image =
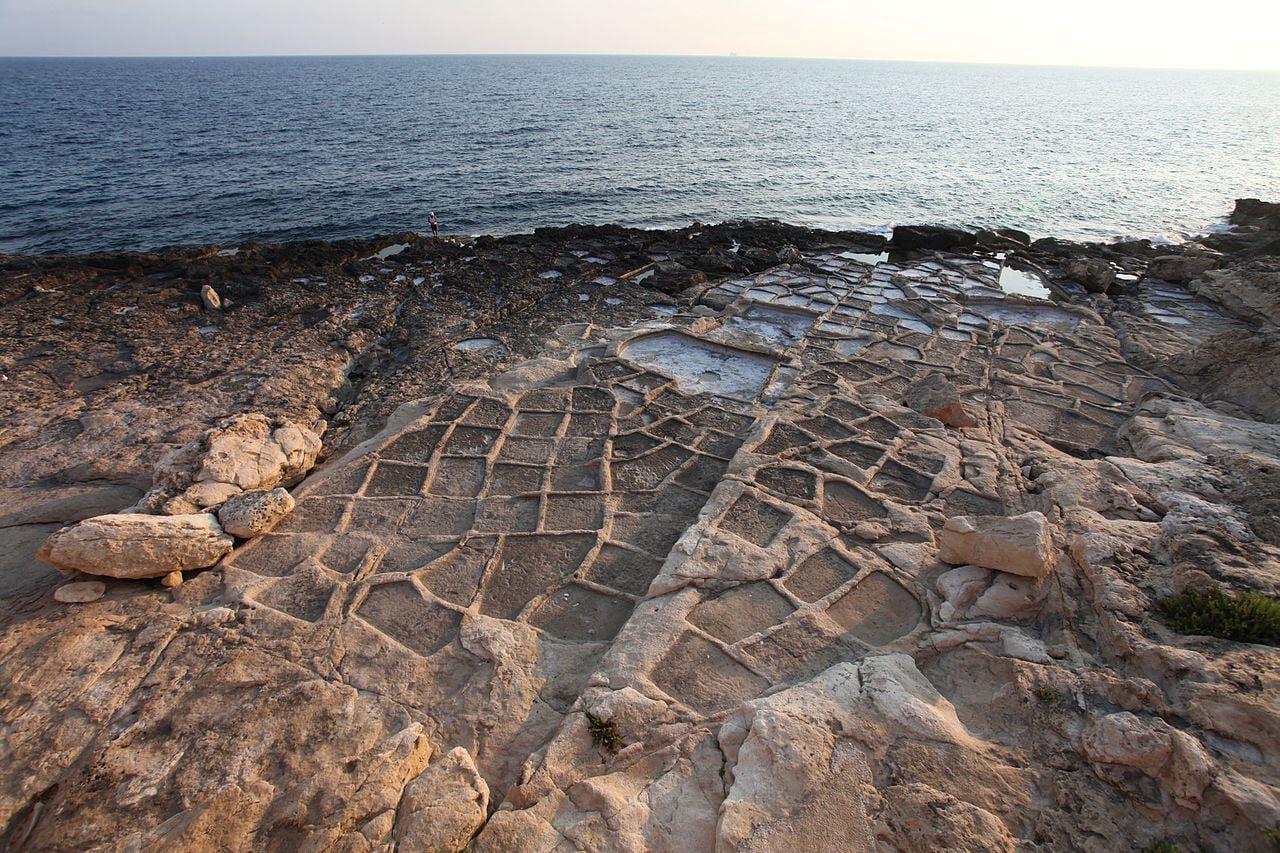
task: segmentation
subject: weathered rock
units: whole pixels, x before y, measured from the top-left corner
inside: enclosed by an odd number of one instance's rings
[[[1208,271],[1217,269],[1221,263],[1220,257],[1204,254],[1183,254],[1181,255],[1167,255],[1158,257],[1151,261],[1147,269],[1147,277],[1175,283],[1186,283]]]
[[[483,825],[487,817],[489,790],[466,749],[458,746],[430,766],[406,786],[396,814],[394,833],[397,845],[404,850],[461,850]]]
[[[799,263],[802,259],[802,253],[793,245],[787,244],[778,251],[778,259],[780,263],[788,264]]]
[[[224,531],[243,540],[260,536],[269,531],[295,507],[295,500],[283,487],[270,490],[253,490],[240,493],[227,500],[218,511],[218,517]]]
[[[220,310],[222,307],[222,301],[218,293],[211,285],[206,284],[201,287],[201,298],[205,308],[209,310]]]
[[[1126,765],[1145,771],[1153,770],[1166,762],[1172,753],[1172,739],[1167,732],[1143,722],[1131,712],[1121,712],[1102,717],[1091,725],[1083,741],[1084,752],[1091,761]]]
[[[66,584],[57,588],[54,593],[54,599],[62,603],[88,603],[100,599],[105,593],[105,584],[99,581],[85,581]]]
[[[1114,269],[1108,262],[1095,258],[1071,258],[1062,262],[1061,267],[1064,275],[1069,279],[1081,285],[1091,293],[1106,293],[1115,281],[1116,274]]]
[[[172,589],[180,586],[184,583],[184,578],[181,571],[173,571],[164,576],[161,580],[161,586]]]
[[[1047,576],[1053,567],[1055,552],[1050,528],[1046,518],[1041,512],[1029,512],[1018,516],[956,516],[946,520],[939,537],[939,560],[955,565],[974,565],[1012,574],[1038,578]]]
[[[321,447],[320,438],[308,428],[289,423],[275,425],[263,415],[244,415],[232,418],[219,427],[209,431],[200,441],[201,448],[192,470],[194,482],[208,481],[234,485],[244,490],[270,488],[282,483],[289,484],[294,482],[313,466]],[[162,472],[171,476],[184,470],[183,461],[194,455],[192,450],[179,451]]]
[[[1171,800],[1184,808],[1194,809],[1199,807],[1204,792],[1212,778],[1215,766],[1213,760],[1196,738],[1171,726],[1160,718],[1142,719],[1129,712],[1117,712],[1094,720],[1086,732],[1081,746],[1087,758],[1100,766],[1099,773],[1105,779],[1115,778],[1104,765],[1117,765],[1134,768],[1159,782]]]
[[[973,233],[954,228],[939,226],[907,226],[894,227],[891,242],[895,248],[902,250],[924,249],[941,251],[972,248],[976,243],[976,237]]]
[[[1207,272],[1192,283],[1191,289],[1200,295],[1221,305],[1235,315],[1253,322],[1275,324],[1280,314],[1280,266],[1273,263],[1267,263]]]
[[[977,426],[977,421],[967,410],[954,384],[943,374],[933,374],[917,381],[908,386],[903,395],[903,402],[913,410],[934,418],[949,426],[960,428]]]
[[[183,492],[181,499],[187,503],[201,509],[206,509],[218,507],[232,497],[242,493],[242,489],[237,485],[212,481],[203,481],[190,487]],[[171,514],[183,514],[181,513],[167,513]]]
[[[809,681],[744,706],[724,723],[718,735],[732,782],[721,810],[717,850],[776,850],[788,839],[809,838],[818,850],[875,851],[866,799],[871,781],[866,759],[875,732],[868,724],[909,732],[917,742],[937,742],[959,751],[975,748],[976,742],[957,718],[954,707],[922,676],[909,655],[883,655],[834,666]]]
[[[64,571],[80,571],[88,574],[131,579],[163,577],[175,571],[205,568],[215,563],[233,548],[234,539],[223,531],[212,514],[157,516],[134,514],[115,514],[95,517],[62,529],[50,536],[37,554],[39,558]]]

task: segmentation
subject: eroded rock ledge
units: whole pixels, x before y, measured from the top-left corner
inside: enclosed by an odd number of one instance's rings
[[[5,259],[7,309],[51,331],[20,340],[12,320],[0,462],[6,490],[5,629],[0,641],[0,820],[7,845],[24,849],[645,850],[1118,850],[1166,841],[1187,849],[1268,850],[1280,819],[1277,648],[1176,633],[1157,606],[1172,593],[1215,586],[1277,595],[1280,432],[1274,376],[1277,211],[1241,202],[1238,229],[1177,250],[1140,243],[1081,246],[1004,231],[905,230],[901,242],[752,223],[662,233],[576,228],[457,245],[413,239],[89,259]],[[187,525],[219,562],[171,591],[142,579],[59,583],[31,560],[36,545],[65,523],[106,515],[54,535],[46,556],[89,549],[95,526]],[[92,557],[136,578],[153,554],[116,549]],[[1012,267],[1032,276],[1052,301],[1009,293]],[[158,357],[187,339],[188,362]]]

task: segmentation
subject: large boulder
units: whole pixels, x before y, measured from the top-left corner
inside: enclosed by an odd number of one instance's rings
[[[247,414],[230,417],[164,458],[154,471],[155,486],[129,511],[173,515],[191,514],[217,505],[242,491],[290,487],[300,481],[314,465],[322,447],[320,435],[311,429],[283,419],[274,419],[262,414]]]
[[[240,538],[247,539],[263,535],[271,529],[295,507],[295,500],[283,487],[270,490],[254,490],[238,494],[227,500],[218,511],[218,518],[225,532]]]
[[[1061,267],[1063,274],[1069,279],[1081,285],[1090,293],[1106,293],[1115,281],[1115,270],[1109,263],[1103,260],[1094,258],[1072,258],[1062,262]]]
[[[1166,255],[1153,259],[1147,269],[1147,277],[1174,283],[1186,283],[1208,271],[1218,269],[1221,263],[1217,256],[1205,254],[1187,254],[1183,255]]]
[[[310,430],[291,423],[275,427],[263,416],[250,415],[235,419],[232,423],[211,433],[208,438],[208,449],[195,476],[196,481],[210,481],[233,484],[243,489],[271,488],[281,483],[294,481],[312,467],[320,448],[320,439]]]
[[[894,247],[901,250],[923,249],[943,251],[957,249],[970,249],[976,245],[977,238],[973,233],[950,227],[921,225],[909,225],[894,228],[891,241]]]
[[[956,516],[946,520],[939,537],[939,560],[954,565],[973,565],[1021,576],[1039,578],[1047,576],[1054,565],[1054,547],[1048,519],[1040,511],[1014,516]]]
[[[38,558],[64,571],[78,571],[93,575],[132,579],[164,577],[172,572],[204,568],[214,564],[233,548],[234,539],[223,531],[217,519],[211,514],[160,516],[137,514],[112,514],[91,518],[61,529],[50,536],[37,553]]]

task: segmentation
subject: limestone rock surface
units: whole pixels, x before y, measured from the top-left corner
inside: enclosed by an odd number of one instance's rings
[[[394,830],[396,842],[402,850],[459,850],[464,848],[486,819],[489,800],[489,789],[466,749],[457,746],[407,785],[397,810]]]
[[[1165,596],[1208,585],[1280,595],[1280,432],[1261,370],[1248,388],[1203,362],[1269,343],[1272,325],[1200,287],[1214,275],[1244,303],[1240,274],[1267,271],[1271,239],[1253,223],[1210,239],[1225,264],[1186,287],[1146,275],[1149,261],[1176,251],[1135,240],[1106,246],[984,234],[985,243],[1053,276],[1065,259],[1097,260],[1125,277],[1105,301],[1056,285],[1054,302],[1025,300],[1000,288],[1001,267],[986,253],[933,248],[883,254],[884,238],[752,222],[660,232],[577,226],[497,239],[418,241],[385,258],[377,246],[245,247],[246,258],[342,255],[323,269],[276,268],[259,279],[251,262],[188,256],[182,278],[213,281],[236,305],[192,351],[177,344],[202,317],[193,293],[170,276],[124,275],[119,290],[143,307],[88,329],[116,344],[71,369],[63,354],[4,332],[48,297],[67,315],[76,300],[50,293],[10,302],[0,318],[19,403],[1,422],[0,476],[21,472],[1,493],[0,542],[0,822],[30,849],[295,850],[653,851],[803,850],[1106,851],[1169,842],[1180,849],[1262,851],[1280,819],[1280,658],[1271,646],[1178,632],[1160,606]],[[293,488],[294,510],[182,585],[118,582],[93,605],[54,606],[61,576],[29,556],[58,527],[138,499],[152,455],[111,458],[126,433],[150,449],[182,447],[160,471],[146,509],[224,506],[262,477],[291,477],[288,422],[327,437],[332,462]],[[977,423],[959,431],[907,403],[912,386],[944,375]],[[1,261],[0,284],[20,292],[82,270],[74,260]],[[129,357],[158,385],[68,392]],[[465,336],[503,341],[493,359],[430,358]],[[719,271],[696,289],[660,294],[702,266]],[[218,421],[237,411],[261,412],[250,424]],[[298,388],[314,363],[330,379]],[[255,358],[264,337],[280,354]],[[191,373],[192,361],[230,373]]]

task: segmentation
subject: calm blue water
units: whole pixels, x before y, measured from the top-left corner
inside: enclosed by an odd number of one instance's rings
[[[93,60],[0,60],[0,251],[38,252],[146,248],[177,243],[365,235],[422,227],[429,208],[438,210],[446,232],[515,232],[539,225],[586,222],[660,226],[756,215],[827,226],[882,227],[897,222],[1020,226],[1039,236],[1098,237],[1197,230],[1223,216],[1238,195],[1280,199],[1280,73],[1105,70],[730,58],[570,57],[385,57],[349,58]]]

